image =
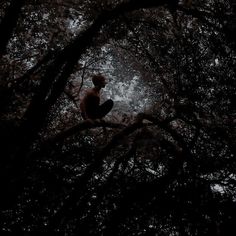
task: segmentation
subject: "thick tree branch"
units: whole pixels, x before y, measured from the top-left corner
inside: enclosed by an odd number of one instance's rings
[[[44,142],[44,146],[47,143],[53,144],[54,143],[62,141],[66,138],[87,129],[91,129],[100,127],[113,128],[118,128],[118,129],[126,127],[124,126],[126,125],[119,123],[115,123],[107,121],[99,120],[86,120],[81,122],[77,125],[67,129],[56,135],[55,136],[48,139]]]

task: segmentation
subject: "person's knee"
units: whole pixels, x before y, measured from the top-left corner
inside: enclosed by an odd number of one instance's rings
[[[109,103],[109,106],[113,107],[114,103],[112,99],[108,99],[107,102],[108,105]]]
[[[105,116],[112,110],[114,102],[110,99],[106,101],[100,106],[100,108],[98,113],[98,117],[101,118]]]

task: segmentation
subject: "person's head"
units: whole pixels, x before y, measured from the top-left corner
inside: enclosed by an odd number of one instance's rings
[[[95,86],[100,88],[104,88],[107,82],[106,83],[106,78],[104,76],[100,75],[95,75],[92,77],[92,81],[94,85]]]

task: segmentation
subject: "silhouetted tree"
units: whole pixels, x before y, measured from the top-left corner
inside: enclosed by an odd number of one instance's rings
[[[0,88],[1,120],[0,124],[1,146],[0,180],[2,197],[0,218],[2,231],[37,233],[59,233],[66,235],[235,235],[235,206],[235,38],[235,1],[208,0],[204,1],[134,0],[67,1],[3,1],[0,26],[1,35],[0,60],[1,79]],[[105,120],[82,120],[78,104],[85,87],[89,87],[91,75],[100,72],[110,79],[107,93],[115,99],[115,107]],[[116,93],[126,94],[130,90],[135,101],[125,107]]]

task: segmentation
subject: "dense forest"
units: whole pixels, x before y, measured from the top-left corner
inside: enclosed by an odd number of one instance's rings
[[[190,236],[225,236],[236,235],[236,161],[235,157],[236,119],[236,78],[236,0],[38,0],[0,0],[0,176],[1,195],[0,206],[0,219],[1,231],[23,235],[84,235],[113,236],[117,235]],[[91,77],[95,74],[101,74],[107,78],[107,86],[103,89],[101,100],[112,99],[115,106],[104,119],[82,119],[79,103],[86,89],[92,86]]]

